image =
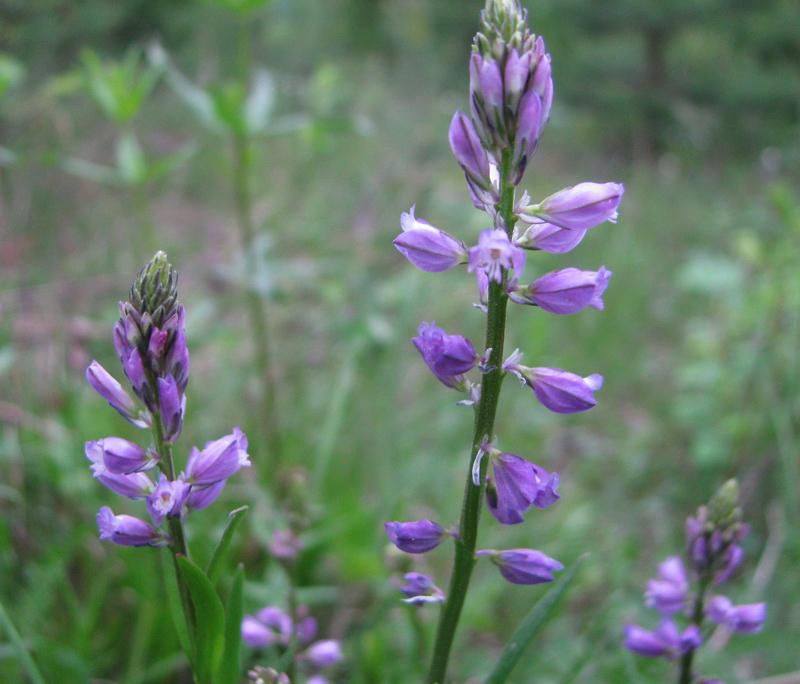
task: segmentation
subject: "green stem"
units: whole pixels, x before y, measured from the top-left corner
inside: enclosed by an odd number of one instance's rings
[[[260,418],[257,424],[258,445],[266,444],[269,448],[268,460],[269,470],[276,474],[281,462],[281,445],[279,423],[276,404],[276,393],[271,371],[271,360],[269,340],[269,328],[266,307],[261,296],[252,286],[250,282],[257,268],[254,247],[255,229],[252,221],[250,183],[252,150],[247,132],[239,132],[233,135],[234,163],[234,187],[236,210],[245,262],[245,291],[246,300],[250,318],[257,365],[263,377],[263,394],[257,414]],[[278,478],[272,478],[276,483]]]
[[[704,615],[704,598],[709,582],[709,575],[705,574],[701,577],[692,612],[692,622],[699,628],[701,627]],[[681,658],[678,684],[691,684],[693,679],[692,668],[695,650],[693,649],[686,652]]]
[[[167,517],[170,537],[169,548],[172,554],[177,583],[182,607],[187,624],[192,634],[196,634],[197,624],[195,613],[189,590],[177,561],[177,556],[182,555],[190,559],[188,547],[181,517]],[[158,455],[158,462],[159,468],[171,482],[175,477],[175,470],[170,446],[164,436],[164,431],[158,404],[158,392],[155,377],[149,376],[151,390],[156,400],[156,410],[152,412],[152,430],[155,450]]]
[[[487,463],[485,459],[481,464],[480,486],[475,486],[472,479],[473,462],[485,437],[492,438],[497,407],[504,375],[502,368],[507,303],[508,299],[502,284],[492,281],[489,287],[486,338],[486,348],[491,350],[488,365],[495,368],[483,376],[480,399],[475,416],[472,446],[467,472],[458,537],[455,541],[455,558],[447,598],[440,616],[433,656],[427,682],[431,684],[444,683],[449,656],[475,562],[478,524],[480,516],[483,485]],[[501,201],[498,208],[510,235],[515,219],[513,213],[514,187],[508,183],[512,155],[508,149],[503,152],[500,170]]]

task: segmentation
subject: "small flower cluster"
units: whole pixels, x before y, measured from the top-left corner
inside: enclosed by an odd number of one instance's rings
[[[451,149],[466,178],[473,205],[486,214],[493,227],[482,231],[473,247],[416,216],[414,207],[400,217],[402,231],[393,244],[414,266],[433,274],[463,265],[476,276],[480,309],[489,313],[490,299],[504,311],[507,300],[563,316],[589,307],[600,310],[611,273],[605,266],[593,272],[569,267],[542,275],[529,284],[520,284],[529,250],[560,254],[575,248],[590,228],[615,219],[624,188],[618,183],[582,183],[562,190],[534,204],[526,191],[518,198],[514,195],[548,121],[553,97],[551,59],[541,38],[529,33],[526,14],[515,0],[489,0],[482,15],[481,31],[476,35],[470,60],[470,117],[458,110],[450,121],[449,138]],[[470,340],[424,321],[412,341],[430,370],[441,383],[468,396],[460,404],[477,406],[481,400],[481,383],[471,381],[466,374],[477,368],[481,374],[510,372],[531,389],[536,399],[553,412],[564,414],[586,411],[596,405],[594,394],[603,384],[602,376],[594,374],[585,377],[561,369],[523,366],[517,349],[502,363],[502,343],[479,354]],[[520,524],[527,509],[551,506],[558,498],[559,475],[495,447],[496,439],[492,434],[477,435],[473,464],[473,484],[484,488],[488,510],[501,524]],[[560,563],[533,549],[516,549],[507,551],[481,551],[476,554],[489,556],[509,582],[524,584],[553,581],[552,571],[563,568]],[[398,548],[411,554],[432,550],[447,537],[457,535],[428,520],[386,523],[387,536]],[[492,473],[481,480],[488,467],[491,463]]]
[[[272,606],[267,606],[253,615],[244,616],[241,627],[242,641],[250,647],[260,649],[275,647],[286,650],[294,647],[293,642],[302,650],[294,656],[295,662],[306,663],[311,669],[322,669],[329,668],[341,662],[344,658],[339,641],[331,639],[316,640],[318,625],[316,619],[310,616],[306,608],[301,606],[297,611],[301,617],[296,625],[292,617],[279,608]],[[321,674],[316,674],[306,681],[310,684],[326,684],[329,680]],[[273,679],[263,679],[263,681],[274,681],[289,684],[289,679],[284,673]],[[264,673],[264,668],[257,668],[256,672]]]
[[[128,546],[163,546],[171,542],[168,533],[158,528],[165,518],[178,518],[189,512],[207,507],[217,498],[229,477],[249,463],[246,438],[238,427],[231,434],[206,444],[202,450],[192,448],[184,471],[176,477],[170,447],[180,437],[186,405],[185,390],[188,382],[189,358],[184,327],[185,311],[177,299],[177,274],[163,252],[158,252],[140,273],[132,287],[129,300],[120,304],[121,317],[114,326],[114,344],[125,374],[143,407],[139,407],[120,383],[95,360],[86,370],[87,381],[106,401],[133,425],[152,430],[153,443],[146,448],[123,438],[111,437],[85,443],[85,452],[96,479],[116,493],[133,500],[144,500],[153,524],[128,515],[115,515],[109,506],[102,507],[97,516],[100,538]],[[154,483],[145,471],[158,467],[160,471],[158,481]]]
[[[700,508],[696,516],[688,519],[686,527],[687,539],[687,552],[692,577],[697,583],[697,591],[692,593],[686,569],[680,557],[673,555],[660,564],[658,578],[650,580],[645,595],[646,605],[655,609],[662,615],[657,629],[650,631],[630,623],[624,627],[625,646],[639,655],[672,659],[688,659],[687,669],[691,664],[692,654],[703,645],[702,625],[704,620],[723,626],[733,632],[746,634],[761,631],[766,615],[766,604],[760,603],[735,606],[729,598],[721,595],[706,596],[710,587],[719,585],[726,581],[742,560],[741,542],[748,532],[748,526],[741,523],[741,513],[737,503],[738,488],[734,479],[725,484],[706,506]],[[675,616],[684,612],[691,622],[681,631],[676,624]],[[692,681],[704,682],[711,681],[697,676]]]

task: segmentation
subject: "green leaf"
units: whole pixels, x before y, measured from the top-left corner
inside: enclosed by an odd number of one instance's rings
[[[233,582],[227,604],[224,653],[219,673],[219,680],[221,684],[237,684],[240,679],[241,664],[240,660],[241,642],[241,626],[243,615],[243,595],[244,573],[243,565],[239,564],[234,574]]]
[[[117,141],[116,157],[119,174],[126,184],[130,186],[139,185],[146,181],[148,174],[148,163],[137,139],[131,130],[121,133]]]
[[[225,617],[223,605],[213,585],[203,571],[185,556],[177,556],[178,562],[190,593],[196,616],[197,631],[196,635],[195,674],[198,684],[214,684],[217,680],[216,676],[223,656],[225,640]]]
[[[103,185],[118,187],[124,185],[124,181],[120,176],[118,169],[77,158],[71,157],[67,157],[62,161],[60,165],[63,170],[68,173],[91,181]]]
[[[245,103],[245,117],[247,129],[251,133],[256,133],[264,130],[270,120],[273,111],[275,90],[272,77],[266,70],[260,69],[255,74],[252,87]]]
[[[193,640],[193,636],[188,628],[182,606],[175,573],[177,569],[172,553],[169,549],[164,548],[162,554],[162,571],[165,581],[168,607],[182,648],[193,670],[195,669],[194,662],[195,645]]]
[[[218,544],[213,553],[207,569],[206,574],[212,585],[216,584],[222,569],[224,558],[229,548],[236,529],[246,514],[249,509],[247,505],[230,512],[228,524],[222,535]]]
[[[17,631],[13,623],[5,610],[4,606],[0,602],[0,624],[4,627],[13,648],[16,652],[21,664],[23,670],[32,684],[45,684],[45,681],[40,672],[23,640]]]
[[[195,85],[180,72],[172,63],[166,50],[160,44],[153,44],[148,49],[148,58],[155,67],[164,69],[167,82],[181,100],[186,104],[202,125],[215,132],[220,133],[225,130],[223,123],[217,118],[214,101],[209,93],[202,88]]]
[[[486,680],[486,684],[502,684],[511,673],[526,649],[537,635],[547,620],[553,613],[560,599],[574,578],[579,568],[588,554],[583,554],[567,572],[562,575],[556,583],[523,620],[513,635],[500,657],[492,672]]]
[[[155,160],[149,161],[147,180],[149,182],[155,182],[166,176],[179,167],[185,164],[195,153],[198,147],[193,143],[188,143],[172,153]]]

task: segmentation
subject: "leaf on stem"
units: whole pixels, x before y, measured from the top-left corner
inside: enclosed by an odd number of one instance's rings
[[[237,528],[249,509],[247,505],[230,512],[228,523],[213,553],[206,571],[206,574],[212,585],[216,584],[222,569],[223,562],[232,541],[233,536]]]
[[[227,604],[225,623],[224,651],[219,673],[219,683],[224,684],[237,684],[240,680],[241,665],[240,661],[241,643],[241,625],[243,617],[243,595],[244,573],[243,565],[239,564],[233,576],[233,582]]]
[[[195,660],[195,674],[198,684],[216,684],[218,671],[222,661],[225,643],[225,615],[222,603],[213,585],[203,571],[189,559],[178,554],[177,560],[192,599],[196,616],[197,626]]]

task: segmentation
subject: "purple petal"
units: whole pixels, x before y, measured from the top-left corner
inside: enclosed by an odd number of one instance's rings
[[[436,547],[444,540],[447,535],[446,531],[438,524],[429,520],[422,520],[408,523],[394,522],[385,522],[385,531],[391,542],[401,550],[407,553],[417,554],[426,552]]]

